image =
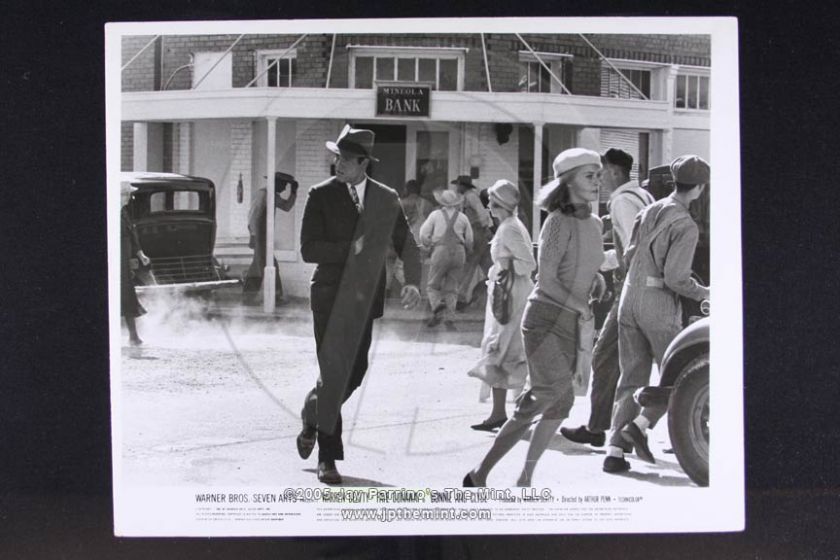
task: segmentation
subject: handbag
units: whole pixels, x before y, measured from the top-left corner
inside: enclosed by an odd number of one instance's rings
[[[494,318],[502,325],[506,324],[510,321],[512,310],[512,291],[514,280],[514,272],[510,267],[499,271],[494,282],[492,298],[492,310]]]

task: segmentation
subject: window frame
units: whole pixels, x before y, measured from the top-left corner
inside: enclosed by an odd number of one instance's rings
[[[432,83],[425,80],[420,81],[420,59],[435,59],[435,80],[433,84],[433,91],[464,91],[464,81],[465,59],[469,49],[453,47],[408,47],[348,45],[349,56],[348,73],[348,89],[368,89],[356,87],[356,62],[358,58],[372,58],[372,90],[379,83],[419,84]],[[456,60],[456,88],[452,90],[440,90],[441,68],[440,60]],[[399,72],[399,59],[414,59],[414,81],[401,81],[397,79]],[[377,75],[377,62],[379,58],[384,59],[389,58],[393,60],[393,74],[389,77],[381,77]]]
[[[296,87],[295,82],[295,73],[296,65],[292,65],[292,61],[297,59],[297,49],[269,49],[265,50],[259,50],[255,51],[256,65],[257,74],[259,78],[257,82],[258,87],[271,88],[287,88]],[[268,86],[268,76],[269,72],[266,71],[270,59],[280,59],[289,61],[289,85]]]
[[[710,68],[699,66],[685,66],[679,65],[676,69],[674,77],[673,100],[673,109],[678,112],[699,113],[705,113],[711,110],[711,73]],[[677,92],[678,84],[681,79],[685,79],[686,95],[686,100],[685,107],[677,107]],[[697,107],[688,107],[690,78],[697,77],[697,82],[696,97]],[[700,107],[700,83],[705,77],[707,84],[707,106],[704,108]]]
[[[544,70],[538,59],[537,56],[551,68],[551,72],[558,76],[568,90],[573,93],[573,82],[564,79],[565,64],[568,64],[569,71],[573,72],[574,59],[574,55],[566,53],[542,52],[536,52],[536,56],[529,51],[519,51],[518,63],[521,76],[522,64],[528,64],[530,73],[530,63],[536,63],[537,67]],[[548,75],[549,87],[549,91],[544,91],[516,90],[520,93],[549,93],[569,95]]]

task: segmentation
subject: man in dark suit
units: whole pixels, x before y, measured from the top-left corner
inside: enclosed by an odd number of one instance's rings
[[[383,315],[385,294],[385,263],[389,246],[393,246],[404,263],[406,284],[401,293],[403,307],[414,307],[419,301],[420,262],[418,247],[411,233],[396,191],[368,177],[366,172],[370,161],[378,161],[372,155],[375,134],[370,130],[354,129],[346,125],[336,142],[326,142],[326,148],[335,154],[335,176],[310,188],[304,211],[301,233],[301,253],[304,261],[317,264],[311,280],[311,304],[320,374],[316,385],[306,396],[302,412],[303,428],[297,439],[297,449],[301,458],[308,458],[317,442],[319,449],[317,474],[320,481],[329,484],[340,484],[342,480],[334,461],[343,459],[341,406],[361,383],[367,370],[373,320]]]

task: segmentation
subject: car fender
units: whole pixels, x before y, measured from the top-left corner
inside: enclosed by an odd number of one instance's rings
[[[661,371],[660,386],[672,386],[676,380],[676,377],[685,365],[695,357],[704,352],[709,353],[709,332],[710,320],[707,316],[691,324],[680,332],[669,345],[665,352],[660,370]]]

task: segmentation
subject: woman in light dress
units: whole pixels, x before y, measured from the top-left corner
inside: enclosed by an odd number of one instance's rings
[[[507,392],[512,391],[514,397],[523,391],[528,371],[520,324],[527,300],[534,286],[531,276],[536,266],[530,234],[517,216],[520,194],[517,186],[506,180],[498,180],[488,191],[490,212],[499,224],[489,248],[493,264],[488,273],[488,294],[485,315],[481,359],[467,374],[482,380],[492,389],[492,408],[489,416],[480,423],[471,426],[473,430],[491,431],[501,427],[507,419],[505,408]],[[492,307],[494,283],[500,272],[506,269],[512,269],[514,277],[511,293],[512,297],[510,320],[502,326],[494,316]]]

